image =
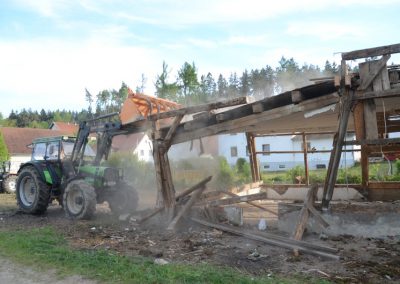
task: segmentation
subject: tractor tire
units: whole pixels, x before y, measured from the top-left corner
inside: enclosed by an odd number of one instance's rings
[[[125,183],[121,183],[116,190],[107,200],[108,204],[113,214],[117,215],[117,216],[125,214],[131,214],[137,210],[139,200],[137,191],[132,187]]]
[[[45,212],[49,204],[50,196],[50,187],[42,180],[37,171],[34,167],[26,167],[21,170],[18,176],[16,184],[16,195],[17,203],[21,211],[32,214],[41,214]]]
[[[16,191],[16,185],[17,177],[14,175],[10,175],[4,179],[3,183],[4,191],[7,193],[15,193]]]
[[[89,184],[83,180],[72,180],[67,186],[64,191],[62,201],[64,210],[67,216],[72,219],[90,219],[94,215],[96,208],[96,193],[94,188]]]

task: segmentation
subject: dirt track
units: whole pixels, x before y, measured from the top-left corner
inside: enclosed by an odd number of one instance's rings
[[[205,262],[220,266],[229,266],[241,271],[256,275],[294,275],[313,276],[326,279],[340,283],[379,283],[391,281],[400,281],[400,236],[378,239],[356,238],[346,235],[321,240],[317,234],[307,234],[304,240],[317,244],[338,248],[341,261],[327,260],[308,255],[294,257],[291,251],[285,250],[278,247],[274,247],[219,231],[197,226],[193,224],[186,224],[184,229],[176,234],[168,233],[154,225],[140,226],[134,222],[121,222],[111,215],[106,204],[98,207],[98,211],[94,219],[89,221],[73,221],[66,219],[61,207],[55,205],[50,207],[47,213],[41,217],[15,213],[15,209],[8,208],[7,213],[1,215],[2,221],[1,228],[6,229],[46,226],[50,225],[64,234],[72,247],[80,249],[103,249],[116,251],[121,254],[131,256],[139,255],[151,258],[163,258],[170,262],[188,263],[195,264]]]
[[[27,267],[14,263],[7,259],[0,257],[0,283],[25,284],[73,284],[77,283],[88,284],[92,284],[96,283],[95,281],[87,280],[79,276],[71,276],[63,279],[59,279],[54,272],[48,271],[44,273],[39,272]]]

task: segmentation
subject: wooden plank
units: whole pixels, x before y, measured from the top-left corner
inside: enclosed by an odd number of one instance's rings
[[[264,111],[264,107],[262,103],[256,103],[258,104],[253,104],[252,107],[252,112],[255,113],[260,113]]]
[[[378,130],[376,114],[376,105],[373,99],[369,99],[371,100],[365,100],[364,103],[364,113],[365,127],[365,131],[366,139],[377,139],[378,137]]]
[[[246,201],[246,203],[250,205],[260,209],[266,212],[268,212],[274,215],[278,216],[279,215],[275,212],[269,209],[259,205],[255,203],[250,201]],[[232,197],[238,197],[238,195],[228,191],[224,191],[223,193]]]
[[[282,237],[280,239],[276,239],[269,238],[254,234],[230,226],[226,226],[221,224],[216,224],[208,222],[207,221],[192,217],[191,220],[201,225],[213,228],[233,234],[245,237],[253,240],[260,241],[273,246],[277,246],[282,247],[288,249],[296,249],[302,252],[330,259],[338,260],[341,258],[337,255],[335,255],[328,252],[318,250],[304,246],[299,243],[295,244],[287,241]]]
[[[305,172],[305,177],[306,185],[309,185],[309,176],[308,159],[308,155],[307,153],[308,149],[306,136],[303,132],[302,134],[303,145],[303,149]]]
[[[165,118],[174,117],[179,115],[183,115],[195,113],[205,111],[209,111],[215,109],[246,104],[252,102],[254,98],[248,97],[238,97],[240,98],[236,98],[228,100],[201,105],[189,107],[179,109],[160,113],[149,116],[148,119],[153,120],[163,119]]]
[[[299,215],[299,218],[297,223],[296,228],[292,236],[293,239],[297,240],[301,240],[302,237],[305,229],[307,225],[307,223],[309,216],[309,211],[307,207],[310,205],[312,206],[314,203],[318,189],[318,185],[317,184],[313,184],[307,193],[304,203],[304,205]]]
[[[291,90],[291,94],[292,102],[295,104],[300,102],[304,99],[303,98],[302,94],[300,90],[293,90],[292,92]]]
[[[379,98],[384,98],[395,97],[400,96],[400,88],[396,89],[391,89],[379,91],[369,91],[362,93],[357,94],[354,98],[354,100],[363,100]]]
[[[183,190],[183,191],[176,195],[176,200],[178,203],[179,199],[180,199],[190,194],[194,191],[201,187],[204,187],[210,180],[211,182],[212,176],[208,176],[208,177],[204,179],[196,184],[187,189]]]
[[[258,200],[266,199],[267,198],[267,194],[266,192],[262,192],[261,193],[246,195],[244,196],[240,196],[229,198],[217,200],[214,200],[206,203],[207,205],[212,206],[216,206],[229,205],[238,203],[251,201]]]
[[[371,48],[358,50],[347,52],[342,53],[342,59],[345,60],[352,60],[362,58],[372,57],[389,54],[400,53],[400,44],[392,44],[394,45],[389,45]]]
[[[321,226],[325,228],[329,227],[329,224],[321,215],[311,204],[306,204],[307,208],[312,214],[315,219]]]
[[[341,111],[339,117],[339,123],[338,130],[334,137],[333,148],[331,153],[330,158],[327,174],[324,185],[323,197],[322,204],[324,209],[328,209],[331,198],[332,199],[334,187],[336,182],[339,165],[341,156],[343,149],[344,138],[346,134],[349,117],[352,109],[353,103],[352,99],[354,95],[354,91],[349,91],[349,88],[342,86],[342,106]],[[344,60],[342,60],[341,65],[342,72],[342,76],[345,76],[346,74],[347,67]]]
[[[307,111],[313,109],[323,107],[338,102],[339,98],[336,92],[331,94],[304,101],[296,105],[292,105],[292,104],[276,108],[257,114],[253,114],[252,109],[250,110],[252,114],[236,112],[240,110],[235,110],[235,118],[221,123],[214,122],[211,124],[204,123],[203,127],[195,127],[192,129],[183,129],[173,138],[172,144],[180,143],[206,136],[210,136],[222,133],[228,133],[232,131],[244,132],[249,130],[251,125],[260,125],[270,120],[279,118],[298,112]]]
[[[174,231],[175,230],[178,223],[181,219],[183,217],[187,214],[189,210],[199,198],[203,192],[206,188],[204,185],[203,187],[199,188],[191,197],[189,200],[183,207],[176,216],[167,227],[167,230],[172,231]]]
[[[361,82],[359,87],[358,90],[365,90],[370,86],[373,81],[380,73],[382,69],[386,69],[386,64],[390,57],[390,55],[385,55],[379,60],[370,61],[359,64],[360,72],[360,76]]]
[[[166,150],[167,152],[171,145],[171,141],[176,132],[176,130],[184,115],[182,114],[176,116],[164,139],[164,143],[163,144],[165,152]]]

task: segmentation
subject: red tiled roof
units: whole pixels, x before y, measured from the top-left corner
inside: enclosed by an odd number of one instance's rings
[[[0,132],[2,133],[9,152],[11,154],[30,154],[32,149],[27,148],[27,145],[31,144],[34,139],[44,137],[52,137],[56,136],[69,135],[69,133],[62,131],[57,131],[48,129],[28,128],[1,127],[0,128]]]
[[[76,136],[78,132],[79,128],[79,125],[74,123],[60,122],[53,122],[50,127],[51,130],[61,131],[68,135],[72,136]]]

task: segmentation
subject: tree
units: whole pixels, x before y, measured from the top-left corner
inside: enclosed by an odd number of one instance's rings
[[[203,103],[204,102],[209,101],[215,99],[215,98],[217,94],[217,86],[213,77],[211,73],[209,72],[206,76],[202,75],[201,77],[200,84],[200,89],[202,96]]]
[[[158,74],[155,84],[156,90],[156,96],[160,98],[166,99],[174,101],[177,101],[177,95],[179,87],[178,87],[177,83],[168,83],[168,78],[170,71],[168,71],[168,66],[164,60],[163,62],[162,68],[162,72],[159,76]]]
[[[227,93],[227,85],[228,85],[226,80],[221,73],[218,78],[217,85],[217,90],[218,98],[222,98],[226,97]]]
[[[8,161],[9,159],[9,153],[2,133],[0,131],[0,162],[3,161]]]
[[[85,98],[88,103],[89,104],[88,109],[89,114],[92,114],[92,104],[94,101],[93,97],[89,91],[85,88]]]
[[[141,75],[140,83],[141,84],[136,87],[136,93],[142,93],[143,95],[144,91],[147,81],[147,79],[143,73]]]
[[[237,97],[239,93],[239,80],[236,72],[230,74],[228,87],[227,94],[228,92],[228,97],[233,98],[233,97]]]
[[[241,96],[247,96],[251,94],[250,85],[250,78],[247,70],[245,70],[242,75],[240,79],[239,90],[240,97]]]
[[[178,72],[178,78],[181,96],[181,98],[186,105],[189,105],[196,101],[198,101],[199,100],[194,97],[198,94],[199,88],[199,84],[197,76],[197,71],[194,62],[191,64],[185,62],[181,68]]]

